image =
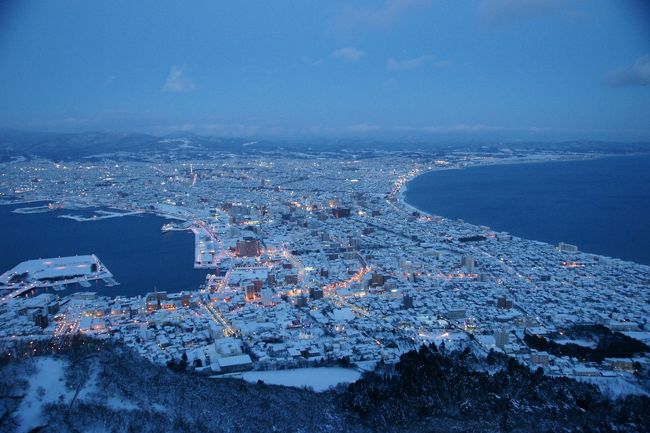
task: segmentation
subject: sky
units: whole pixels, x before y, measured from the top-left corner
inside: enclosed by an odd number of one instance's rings
[[[22,1],[0,0],[0,127],[49,131],[113,131],[161,134],[180,131],[219,136],[294,138],[347,138],[450,140],[589,140],[650,141],[650,8],[644,0],[506,0],[248,1],[170,1],[94,0]]]

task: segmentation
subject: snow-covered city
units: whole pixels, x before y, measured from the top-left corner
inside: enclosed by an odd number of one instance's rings
[[[534,369],[541,367],[546,375],[563,376],[591,382],[609,394],[647,394],[647,386],[638,376],[650,366],[648,353],[606,353],[593,356],[605,332],[650,344],[648,291],[650,267],[580,251],[579,246],[562,243],[555,245],[524,239],[486,227],[421,212],[405,203],[403,196],[410,180],[423,172],[489,165],[584,159],[598,156],[567,152],[497,152],[491,154],[454,151],[433,155],[398,152],[236,155],[223,152],[204,159],[172,162],[153,156],[140,161],[120,155],[105,155],[90,162],[14,161],[2,165],[0,198],[4,204],[21,204],[13,213],[46,213],[58,209],[81,225],[108,218],[133,218],[148,213],[166,217],[160,236],[170,231],[186,231],[194,234],[194,268],[208,270],[201,287],[184,286],[173,292],[141,287],[142,295],[109,297],[90,284],[99,279],[109,287],[120,285],[120,278],[96,256],[33,258],[1,274],[0,343],[5,356],[23,358],[26,342],[46,342],[54,350],[65,348],[76,334],[122,343],[156,364],[178,366],[216,377],[247,377],[243,372],[331,367],[340,368],[341,380],[331,379],[331,385],[358,377],[348,371],[372,371],[379,363],[394,364],[403,353],[431,343],[457,349],[469,348],[479,356],[499,351]],[[74,215],[85,208],[97,209],[90,215]],[[564,348],[577,346],[585,350],[576,355]],[[180,147],[192,145],[188,139],[178,139]]]
[[[0,1],[0,433],[633,433],[650,431],[650,4],[641,0],[466,0],[191,1]]]

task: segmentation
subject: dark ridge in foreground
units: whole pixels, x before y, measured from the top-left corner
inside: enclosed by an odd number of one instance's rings
[[[183,432],[366,432],[371,430],[350,420],[340,410],[335,392],[317,393],[301,389],[262,384],[251,384],[237,379],[216,379],[197,374],[175,372],[168,368],[152,364],[126,348],[89,340],[78,339],[68,352],[51,355],[37,348],[41,355],[21,361],[5,362],[0,369],[0,401],[5,409],[0,421],[0,431],[14,431],[18,426],[17,413],[22,397],[28,394],[26,377],[34,371],[36,361],[43,356],[52,356],[67,363],[65,374],[66,388],[79,397],[71,401],[55,402],[45,405],[39,431],[43,433],[84,432],[136,432],[140,433]]]
[[[548,378],[539,370],[533,372],[513,359],[492,352],[485,358],[477,358],[469,350],[450,352],[432,345],[404,354],[396,366],[379,365],[375,372],[365,374],[357,383],[321,393],[260,383],[250,384],[236,379],[215,379],[193,373],[180,373],[152,364],[125,348],[102,342],[77,338],[71,348],[62,353],[48,354],[46,346],[36,348],[37,356],[20,360],[0,359],[0,431],[15,431],[19,426],[21,409],[31,393],[29,380],[35,373],[39,360],[47,359],[65,366],[61,386],[68,398],[43,402],[42,418],[30,431],[51,432],[77,432],[96,431],[119,432],[380,432],[623,432],[646,431],[650,428],[650,398],[637,396],[616,400],[607,399],[592,385],[564,378]]]
[[[555,432],[559,431],[590,432],[648,431],[650,427],[650,398],[633,396],[618,400],[611,400],[602,395],[595,386],[570,379],[545,376],[541,368],[533,372],[512,358],[491,351],[485,359],[479,359],[467,349],[462,352],[444,353],[433,344],[404,354],[393,372],[385,373],[379,370],[350,385],[343,397],[344,402],[376,429],[390,431],[395,425],[404,426],[404,431],[440,432],[451,431],[457,426],[477,431],[528,432]]]

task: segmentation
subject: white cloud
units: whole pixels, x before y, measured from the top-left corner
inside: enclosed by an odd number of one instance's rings
[[[615,87],[638,86],[650,86],[650,55],[645,55],[636,60],[633,64],[611,72],[606,75],[605,80],[605,84]]]
[[[341,48],[336,50],[332,52],[331,56],[336,58],[351,62],[357,61],[363,56],[364,52],[356,48],[350,47]]]
[[[185,71],[185,65],[179,66],[173,65],[165,82],[162,88],[163,91],[168,92],[184,92],[194,90],[195,88],[194,82],[186,76]]]
[[[435,60],[431,55],[424,55],[422,56],[398,60],[392,57],[387,60],[387,69],[397,71],[412,70],[424,65],[428,65],[437,68],[449,66],[451,62],[447,60]]]

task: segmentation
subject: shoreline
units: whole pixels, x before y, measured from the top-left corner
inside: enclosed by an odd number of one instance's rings
[[[528,159],[524,160],[509,160],[479,163],[458,167],[459,166],[447,167],[436,167],[422,171],[408,179],[396,194],[397,201],[401,207],[408,212],[418,212],[419,214],[429,218],[439,218],[450,221],[459,222],[470,225],[478,229],[483,226],[481,223],[469,222],[462,218],[452,218],[437,214],[432,213],[419,208],[412,204],[407,202],[406,195],[410,183],[417,178],[426,174],[440,171],[453,170],[457,170],[504,165],[518,165],[548,163],[591,161],[595,160],[611,158],[627,158],[641,155],[646,156],[650,155],[648,152],[636,152],[624,155],[616,154],[608,154],[584,155],[575,157],[563,158]],[[618,257],[605,255],[579,250],[579,253],[592,255],[603,259],[619,261],[644,266],[650,267],[650,264],[641,263],[633,260],[622,259]],[[491,227],[490,230],[496,233],[507,233],[517,238],[532,242],[540,242],[550,245],[555,245],[547,241],[531,239],[527,237],[516,235],[504,230],[493,230]]]
[[[624,155],[605,154],[593,155],[585,155],[566,158],[551,158],[537,159],[533,158],[516,160],[497,160],[486,162],[481,162],[460,167],[456,166],[448,167],[436,167],[422,171],[408,179],[396,194],[399,203],[405,207],[413,210],[430,217],[439,217],[450,220],[452,219],[441,215],[433,214],[427,211],[420,209],[406,201],[405,195],[408,190],[408,185],[417,178],[429,173],[441,171],[454,170],[461,170],[482,167],[505,165],[516,165],[563,162],[588,161],[599,159],[614,157],[629,157],[638,155],[637,153]],[[643,153],[643,155],[650,155],[650,153]],[[479,224],[469,223],[470,224],[478,226]]]
[[[522,165],[529,164],[552,163],[590,161],[599,159],[614,158],[619,157],[624,158],[642,155],[650,155],[650,152],[639,152],[622,155],[618,154],[607,154],[587,155],[565,158],[528,159],[516,160],[502,160],[478,163],[460,167],[456,166],[448,167],[436,167],[422,171],[408,179],[399,190],[396,195],[398,199],[397,201],[405,207],[412,209],[424,215],[432,217],[439,217],[447,219],[452,219],[441,215],[432,214],[413,205],[407,202],[405,195],[408,190],[408,185],[417,178],[429,173],[440,171],[453,170],[461,170],[482,167],[505,165]],[[470,223],[470,224],[478,226],[478,224]]]
[[[160,227],[171,219],[180,217],[168,215],[164,216],[159,212],[148,210],[128,210],[110,206],[101,209],[88,218],[85,213],[75,214],[77,207],[65,208],[73,215],[60,215],[48,208],[41,212],[31,213],[39,227],[49,227],[50,221],[69,222],[73,224],[65,238],[78,239],[78,231],[87,234],[95,231],[91,222],[111,222],[103,228],[115,234],[115,240],[111,240],[105,236],[100,237],[105,241],[110,240],[110,244],[95,240],[84,243],[85,247],[73,248],[66,250],[55,248],[45,252],[40,251],[25,254],[29,248],[23,248],[19,254],[6,254],[3,258],[4,265],[0,273],[13,269],[16,265],[26,261],[49,257],[69,256],[89,252],[98,253],[109,268],[112,275],[120,284],[110,290],[100,290],[98,294],[112,298],[119,296],[131,297],[137,295],[142,296],[151,291],[156,284],[147,284],[143,275],[153,276],[169,266],[163,263],[169,261],[178,262],[172,266],[175,271],[165,273],[169,278],[164,279],[158,278],[158,289],[170,292],[190,289],[199,290],[205,279],[201,271],[193,268],[194,236],[171,236],[161,233]],[[152,251],[144,247],[135,248],[143,255],[158,255],[156,248],[169,244],[184,245],[191,241],[188,258],[184,256],[184,247],[178,254],[171,249],[167,250],[162,258],[147,258],[147,262],[154,266],[155,271],[142,272],[136,264],[140,256],[133,254],[131,260],[119,261],[123,253],[119,253],[119,234],[123,230],[133,231],[128,228],[138,221],[142,217],[150,223],[143,225],[153,229],[136,235],[148,245],[151,241],[155,247]],[[26,214],[12,211],[14,206],[0,207],[8,218],[23,218]],[[10,237],[8,243],[19,242]],[[78,281],[67,281],[63,284],[72,284]],[[102,287],[110,288],[110,284]],[[73,291],[81,290],[77,287]],[[112,266],[113,261],[118,263]],[[57,223],[56,227],[62,227]]]

